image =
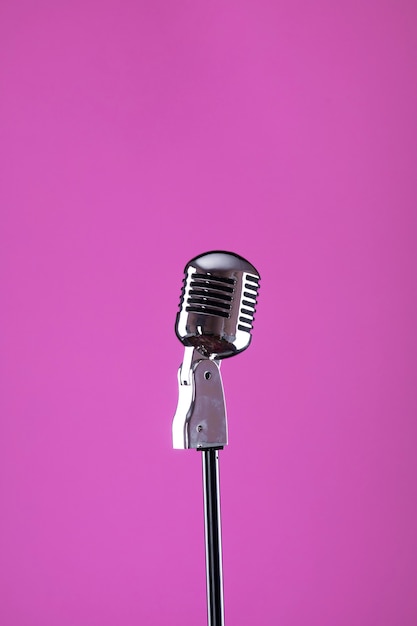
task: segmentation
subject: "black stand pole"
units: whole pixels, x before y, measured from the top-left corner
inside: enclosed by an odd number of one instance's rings
[[[206,564],[207,590],[208,618],[208,626],[224,626],[224,609],[221,532],[220,507],[219,476],[218,449],[202,449],[205,526]]]

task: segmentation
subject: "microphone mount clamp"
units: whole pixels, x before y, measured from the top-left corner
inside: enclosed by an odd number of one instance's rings
[[[228,444],[226,407],[220,369],[221,361],[205,356],[194,347],[185,347],[184,360],[178,372],[178,382],[179,388],[178,405],[173,421],[173,447],[177,449],[220,449]]]

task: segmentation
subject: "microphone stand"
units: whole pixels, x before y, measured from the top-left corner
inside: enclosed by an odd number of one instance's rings
[[[220,502],[218,451],[227,445],[227,425],[225,401],[220,371],[220,361],[206,357],[192,347],[186,347],[183,363],[178,372],[179,392],[178,406],[173,421],[173,447],[179,449],[196,449],[202,453],[205,529],[206,571],[208,626],[224,626],[224,604]]]
[[[208,626],[224,626],[224,606],[221,529],[219,477],[219,464],[218,449],[214,448],[202,449],[204,502],[205,532],[207,601],[208,609]]]

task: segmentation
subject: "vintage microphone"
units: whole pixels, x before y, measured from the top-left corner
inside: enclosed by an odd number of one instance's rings
[[[195,257],[186,265],[179,309],[176,321],[176,335],[185,347],[184,359],[178,373],[179,393],[178,404],[173,423],[173,447],[179,449],[196,449],[202,452],[205,525],[206,562],[208,618],[208,626],[224,626],[224,609],[218,453],[228,443],[226,409],[220,370],[221,359],[231,357],[247,348],[250,343],[260,277],[256,269],[242,257],[233,253],[221,251],[213,251]]]

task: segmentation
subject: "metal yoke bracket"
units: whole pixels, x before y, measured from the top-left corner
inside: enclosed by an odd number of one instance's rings
[[[220,361],[206,357],[192,347],[186,347],[183,362],[178,373],[179,395],[177,409],[173,421],[173,447],[177,449],[193,449],[220,448],[227,445],[227,420],[223,386],[220,371]]]

